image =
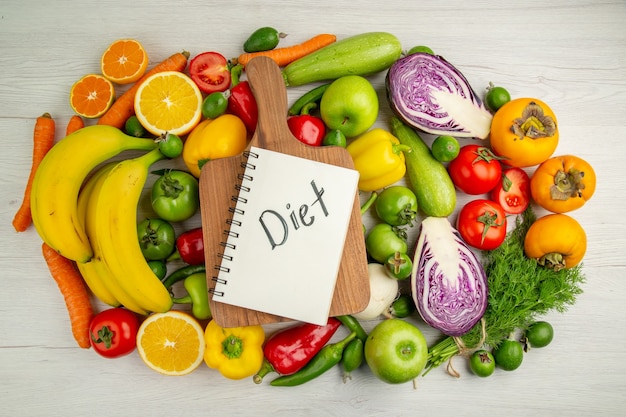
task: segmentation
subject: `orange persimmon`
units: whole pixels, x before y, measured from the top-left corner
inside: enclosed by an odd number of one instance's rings
[[[559,135],[557,121],[553,111],[546,103],[534,98],[517,98],[506,103],[494,114],[491,125],[490,136],[491,149],[498,155],[507,158],[503,163],[514,167],[529,167],[539,164],[552,156],[558,145]]]
[[[525,237],[524,246],[525,255],[536,260],[543,266],[557,270],[574,267],[579,264],[585,255],[587,244],[586,233],[578,221],[568,215],[555,213],[544,216],[536,220],[529,229]]]
[[[596,175],[590,164],[584,160],[574,155],[563,155],[550,158],[539,165],[531,177],[530,187],[533,200],[544,209],[556,213],[566,213],[582,207],[594,194],[596,186]]]

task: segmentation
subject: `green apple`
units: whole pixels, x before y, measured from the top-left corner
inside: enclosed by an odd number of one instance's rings
[[[334,80],[325,91],[320,102],[320,116],[330,130],[340,130],[348,139],[357,136],[367,131],[376,121],[379,109],[379,103],[377,94],[373,86],[366,78],[356,75],[347,75]]]
[[[365,360],[375,376],[387,383],[396,384],[407,382],[416,378],[425,367],[428,355],[428,349],[426,339],[420,330],[410,323],[400,319],[395,318],[382,321],[372,330],[366,340],[364,351]]]

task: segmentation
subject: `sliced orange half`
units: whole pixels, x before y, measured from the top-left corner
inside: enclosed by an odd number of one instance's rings
[[[153,74],[143,81],[136,92],[134,107],[137,118],[147,131],[157,136],[167,132],[180,136],[189,133],[199,122],[202,115],[201,110],[203,98],[199,89],[189,76],[177,71],[165,71]]]
[[[147,317],[140,326],[137,336],[137,349],[140,356],[147,366],[156,371],[163,374],[176,376],[189,374],[202,363],[205,347],[203,329],[195,318],[184,312],[171,310],[164,313],[156,313]]]
[[[101,69],[102,75],[111,81],[118,84],[128,84],[136,81],[142,77],[147,69],[148,61],[148,56],[141,43],[133,39],[120,39],[113,42],[102,55],[101,60]]]
[[[86,118],[96,118],[102,116],[109,108],[113,102],[115,95],[114,87],[111,81],[98,74],[87,74],[80,79],[71,87],[70,94],[70,104],[72,108],[77,114]]]

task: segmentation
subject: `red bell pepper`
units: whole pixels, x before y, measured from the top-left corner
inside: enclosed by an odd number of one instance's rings
[[[260,384],[264,376],[272,372],[276,372],[282,375],[289,375],[295,373],[303,367],[322,349],[335,333],[342,323],[332,316],[324,326],[307,323],[301,323],[278,331],[268,338],[264,347],[264,359],[262,367],[253,378],[255,383]]]
[[[326,127],[322,119],[318,117],[309,114],[310,110],[318,106],[315,102],[311,102],[303,107],[299,115],[288,117],[287,122],[291,132],[300,142],[313,146],[321,146],[326,132]]]
[[[238,64],[231,67],[231,85],[227,108],[228,112],[237,116],[244,122],[249,138],[253,135],[257,125],[258,119],[258,107],[255,98],[247,81],[241,81],[240,76],[243,69],[242,65]]]
[[[182,233],[176,238],[176,251],[168,258],[168,262],[175,259],[180,259],[184,262],[190,265],[200,265],[205,264],[203,235],[202,228],[199,227]]]

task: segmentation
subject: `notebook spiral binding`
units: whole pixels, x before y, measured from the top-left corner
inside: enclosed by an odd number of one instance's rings
[[[239,182],[234,185],[236,193],[231,196],[231,200],[234,204],[229,209],[230,214],[244,216],[245,210],[236,205],[247,204],[248,200],[242,193],[247,193],[251,191],[251,186],[247,184],[254,180],[253,176],[246,172],[256,170],[256,166],[250,159],[259,159],[259,154],[250,151],[246,151],[242,153],[246,157],[246,161],[241,163],[241,168],[245,171],[238,174],[238,178]],[[224,220],[227,227],[223,230],[223,234],[227,238],[218,244],[225,249],[236,251],[236,244],[228,241],[228,238],[239,238],[239,233],[234,228],[241,227],[243,223],[239,220],[232,218]],[[230,270],[226,263],[234,261],[234,256],[228,254],[223,251],[217,255],[223,261],[218,265],[213,266],[214,275],[210,278],[215,282],[223,285],[227,285],[228,281],[218,276],[220,272],[229,274]],[[224,296],[224,292],[210,287],[209,292],[218,297]]]

